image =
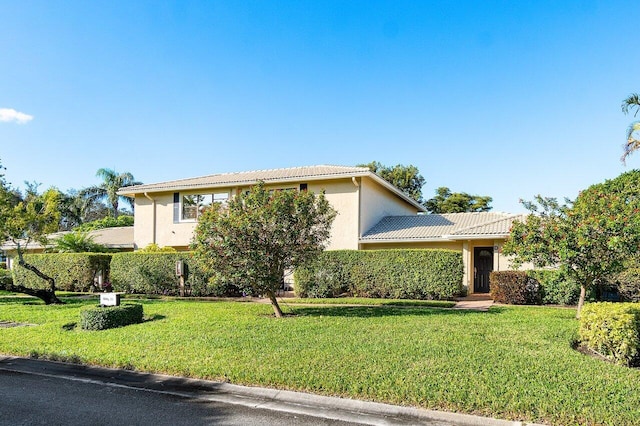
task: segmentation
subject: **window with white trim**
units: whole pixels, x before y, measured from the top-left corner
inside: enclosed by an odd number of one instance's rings
[[[217,192],[219,193],[207,194],[183,194],[181,198],[181,221],[196,221],[209,206],[213,203],[227,204],[229,197],[229,192]]]

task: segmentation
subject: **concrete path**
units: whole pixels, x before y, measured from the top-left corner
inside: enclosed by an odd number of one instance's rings
[[[0,377],[13,374],[29,375],[37,378],[63,380],[71,383],[103,386],[107,389],[144,392],[165,397],[177,397],[205,404],[211,403],[242,406],[257,410],[270,410],[288,415],[303,416],[309,420],[309,424],[316,424],[310,418],[323,419],[329,422],[343,422],[360,425],[420,425],[443,426],[483,425],[492,426],[524,426],[526,423],[455,413],[421,409],[378,403],[266,388],[241,386],[225,383],[105,368],[62,363],[7,356],[0,356]],[[277,424],[277,421],[266,420],[266,424]],[[153,409],[149,412],[152,420]]]
[[[487,296],[483,295],[481,296],[471,296],[463,298],[458,299],[456,305],[451,309],[467,310],[471,310],[484,312],[488,311],[493,304],[493,300]]]

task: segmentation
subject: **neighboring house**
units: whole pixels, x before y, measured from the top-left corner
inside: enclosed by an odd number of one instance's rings
[[[134,245],[137,250],[153,243],[182,250],[188,250],[199,213],[207,206],[215,202],[223,203],[261,181],[269,188],[276,190],[308,190],[317,193],[323,192],[329,202],[338,213],[332,227],[328,250],[347,249],[428,248],[445,248],[462,251],[464,266],[464,283],[469,293],[488,292],[488,275],[491,270],[507,269],[508,261],[501,253],[501,247],[509,233],[512,221],[523,216],[498,213],[468,213],[433,215],[424,215],[425,208],[400,190],[366,168],[324,165],[220,174],[121,188],[118,194],[133,197],[135,202]]]
[[[117,251],[134,251],[134,231],[132,226],[126,227],[116,227],[99,229],[88,232],[88,235],[93,237],[95,242]],[[40,253],[44,252],[46,248],[53,246],[53,241],[60,236],[68,233],[71,231],[64,231],[51,234],[47,236],[49,243],[46,247],[37,242],[30,242],[25,249],[25,253]],[[7,254],[7,268],[12,268],[13,258],[17,255],[16,250],[16,246],[14,243],[7,241],[0,246],[0,250]]]

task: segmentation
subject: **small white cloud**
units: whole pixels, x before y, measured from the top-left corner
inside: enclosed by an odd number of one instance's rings
[[[32,120],[34,117],[31,115],[16,111],[15,109],[5,108],[0,108],[0,122],[15,122],[19,124],[25,124]]]

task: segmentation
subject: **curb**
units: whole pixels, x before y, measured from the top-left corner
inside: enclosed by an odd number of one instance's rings
[[[9,356],[0,356],[0,371],[8,371],[18,373],[60,378],[80,382],[173,395],[193,399],[231,404],[349,422],[371,425],[416,424],[472,426],[543,426],[532,423],[504,420],[467,414],[431,410],[358,400],[267,388],[243,386],[221,382],[131,371]]]

